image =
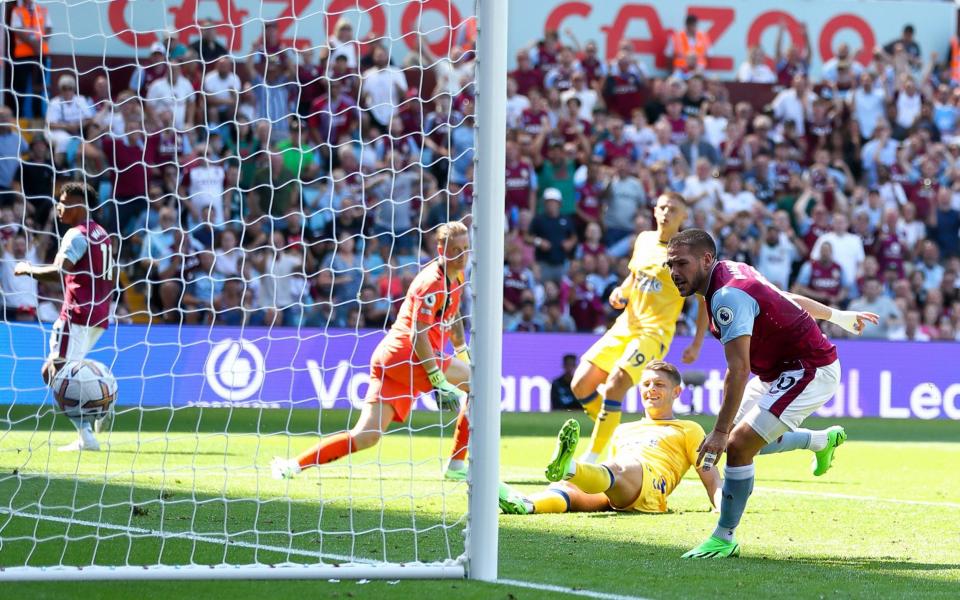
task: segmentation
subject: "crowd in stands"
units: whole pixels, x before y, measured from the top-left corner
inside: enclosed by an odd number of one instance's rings
[[[261,38],[242,53],[228,52],[213,23],[201,21],[191,44],[172,35],[153,45],[122,85],[107,72],[83,75],[48,69],[52,97],[43,99],[35,73],[19,74],[0,116],[0,237],[4,246],[2,285],[7,320],[55,319],[61,286],[11,276],[15,260],[51,261],[59,240],[53,200],[61,182],[76,178],[92,184],[99,198],[95,217],[114,234],[119,273],[116,320],[144,322],[382,328],[392,320],[409,282],[433,253],[432,229],[450,219],[469,219],[473,196],[473,53],[470,35],[457,35],[448,53],[437,56],[423,43],[399,63],[381,38],[356,39],[349,21],[341,20],[326,45],[306,49],[282,42],[276,24],[265,21]],[[504,295],[505,327],[512,331],[599,331],[617,315],[606,299],[625,276],[635,234],[652,228],[652,205],[668,189],[682,194],[689,206],[689,224],[713,232],[722,258],[751,263],[773,283],[836,306],[878,312],[882,325],[866,330],[866,337],[918,340],[960,340],[960,89],[934,51],[925,60],[909,26],[901,38],[874,50],[866,67],[846,45],[813,73],[806,47],[783,47],[781,34],[771,61],[756,47],[737,71],[738,80],[777,87],[768,107],[730,101],[728,86],[704,72],[710,41],[691,17],[666,48],[671,74],[653,77],[626,43],[608,63],[592,40],[582,44],[568,32],[551,32],[518,52],[508,78]],[[30,63],[29,49],[41,54],[49,21],[27,37],[13,64]],[[694,306],[683,315],[678,333],[691,332]]]
[[[652,205],[664,190],[682,193],[689,207],[688,225],[709,230],[718,242],[719,257],[749,263],[780,288],[805,294],[833,307],[878,312],[881,325],[868,328],[863,337],[919,341],[960,339],[960,108],[959,67],[931,52],[924,62],[912,25],[904,28],[902,37],[872,51],[870,65],[858,63],[850,46],[839,44],[835,55],[814,73],[806,46],[784,47],[782,26],[771,59],[756,47],[736,72],[739,82],[775,86],[773,100],[766,106],[730,101],[729,86],[704,72],[710,42],[692,15],[670,39],[665,53],[673,72],[664,78],[652,77],[625,42],[609,64],[600,59],[594,42],[581,45],[572,34],[552,32],[516,54],[516,67],[508,79],[507,208],[511,231],[507,237],[504,292],[507,328],[516,331],[601,331],[617,314],[605,300],[625,276],[635,234],[653,228]],[[677,331],[692,333],[695,306],[688,306]],[[832,337],[845,337],[844,332],[826,324]]]

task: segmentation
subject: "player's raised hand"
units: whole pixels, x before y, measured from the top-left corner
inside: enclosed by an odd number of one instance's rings
[[[727,446],[729,434],[721,431],[714,430],[709,433],[699,447],[696,466],[708,470],[714,466],[725,450]]]
[[[867,322],[877,325],[879,322],[879,315],[869,312],[847,311],[833,310],[829,321],[837,325],[843,329],[855,335],[861,335]]]
[[[624,309],[627,303],[623,293],[622,288],[618,286],[611,293],[609,298],[609,302],[611,306],[615,309],[619,310]]]

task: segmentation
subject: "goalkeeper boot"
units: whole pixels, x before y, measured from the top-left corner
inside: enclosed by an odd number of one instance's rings
[[[719,558],[737,557],[741,554],[739,544],[735,541],[728,541],[712,536],[703,543],[683,555],[682,558],[687,559],[696,559]]]
[[[445,479],[453,481],[465,481],[467,478],[469,473],[469,469],[464,460],[451,460],[448,464],[444,474]]]
[[[571,419],[565,422],[557,436],[557,441],[552,459],[545,469],[545,475],[548,481],[555,482],[561,481],[568,472],[579,440],[580,428],[578,421]]]
[[[501,483],[498,490],[499,504],[501,511],[505,514],[512,514],[521,515],[532,514],[533,510],[533,505],[528,499],[505,484]]]
[[[302,471],[302,469],[296,460],[275,457],[271,463],[271,470],[273,478],[279,480],[292,479]]]
[[[824,449],[815,452],[815,457],[812,463],[812,471],[814,476],[822,476],[829,470],[832,465],[834,454],[836,450],[847,438],[847,434],[842,426],[833,426],[827,429],[827,444]]]

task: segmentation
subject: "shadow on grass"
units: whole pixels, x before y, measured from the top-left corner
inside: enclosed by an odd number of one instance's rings
[[[0,475],[0,507],[67,520],[63,522],[0,513],[0,535],[5,540],[0,565],[73,565],[228,564],[296,562],[317,563],[320,553],[388,561],[441,560],[461,554],[464,523],[456,510],[444,514],[443,501],[417,498],[402,502],[386,501],[380,510],[342,496],[335,500],[297,501],[261,489],[256,499],[197,494],[181,487],[131,486],[87,482],[67,477]],[[702,590],[734,589],[737,596],[782,597],[786,589],[807,597],[957,597],[957,564],[842,556],[778,558],[746,555],[743,559],[710,563],[683,561],[678,558],[687,548],[679,541],[643,536],[643,521],[684,518],[681,514],[655,515],[601,513],[590,515],[502,517],[500,528],[500,577],[505,578],[660,598],[702,597]],[[184,538],[193,529],[204,537]],[[381,482],[403,487],[407,481]],[[463,507],[461,498],[447,504]],[[218,538],[226,543],[213,543],[206,538]],[[689,536],[679,530],[675,539]]]
[[[463,514],[445,511],[441,502],[436,510],[416,511],[417,506],[437,500],[428,495],[382,501],[385,510],[362,507],[341,495],[335,500],[310,502],[261,493],[257,498],[226,497],[196,493],[181,484],[163,488],[147,485],[132,486],[85,481],[65,476],[6,474],[0,477],[0,537],[5,541],[0,566],[19,566],[27,559],[30,566],[73,565],[237,564],[294,562],[307,564],[343,562],[348,556],[360,561],[423,562],[442,561],[463,553]],[[365,504],[376,504],[364,494]],[[366,482],[351,482],[360,489]],[[370,483],[363,494],[376,488]]]

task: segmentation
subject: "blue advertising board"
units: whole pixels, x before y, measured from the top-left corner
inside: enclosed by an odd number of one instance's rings
[[[381,331],[325,330],[313,329],[122,325],[108,329],[89,356],[110,366],[118,380],[120,404],[163,407],[200,406],[238,406],[317,409],[360,407],[369,379],[369,356],[383,335]],[[956,369],[960,348],[957,344],[842,340],[837,342],[843,374],[839,393],[817,413],[823,416],[940,419],[960,420],[960,370]],[[589,334],[550,334],[508,333],[504,335],[504,348],[501,404],[504,411],[534,412],[550,410],[550,381],[560,373],[563,354],[582,354],[597,337]],[[39,404],[51,401],[39,374],[46,351],[48,330],[35,325],[0,323],[0,404]],[[692,365],[680,365],[679,355],[690,340],[676,339],[667,358],[685,370],[702,370],[707,378],[703,386],[685,390],[678,402],[678,412],[717,413],[721,400],[724,363],[721,345],[712,339],[706,341],[698,362]],[[624,401],[625,412],[641,411],[635,389]],[[431,397],[425,395],[416,402],[419,409],[436,409]]]

